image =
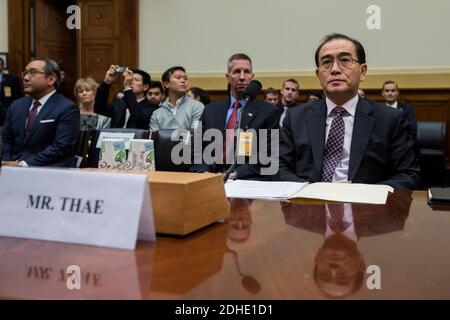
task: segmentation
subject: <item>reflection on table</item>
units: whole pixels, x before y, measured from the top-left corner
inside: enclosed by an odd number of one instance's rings
[[[218,299],[325,299],[329,298],[360,299],[450,299],[450,257],[447,250],[450,245],[450,208],[436,211],[426,205],[426,192],[397,191],[389,197],[386,205],[343,204],[316,202],[285,202],[237,199],[229,199],[230,215],[225,223],[217,223],[184,237],[159,236],[156,243],[139,242],[136,251],[128,251],[0,237],[0,297],[10,299]],[[81,290],[69,290],[67,268],[70,264],[79,266],[82,274]],[[372,290],[365,285],[370,275],[366,269],[372,265],[379,266],[381,273],[381,290]]]

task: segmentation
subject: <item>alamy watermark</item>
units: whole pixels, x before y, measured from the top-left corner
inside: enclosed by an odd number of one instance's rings
[[[81,28],[81,9],[79,6],[75,5],[71,5],[67,7],[66,13],[70,15],[66,21],[66,25],[69,30],[75,30],[73,29],[80,30]]]
[[[381,29],[381,8],[377,5],[371,5],[367,8],[366,13],[370,15],[369,16],[366,21],[366,25],[369,30],[377,30]]]
[[[171,136],[171,140],[178,143],[173,148],[171,152],[171,160],[175,165],[186,164],[194,165],[199,164],[213,165],[214,164],[231,164],[235,162],[239,165],[244,164],[260,165],[260,175],[273,175],[277,173],[279,168],[279,129],[257,129],[239,130],[227,129],[225,132],[218,129],[208,129],[202,132],[202,125],[200,121],[198,128],[194,132],[192,138],[190,130],[184,129],[174,130]],[[224,158],[224,145],[226,135],[230,135],[234,137],[233,142],[228,146],[226,155]]]
[[[71,265],[67,267],[66,272],[69,276],[67,278],[66,282],[66,286],[68,290],[81,290],[81,269],[79,266],[75,265]]]

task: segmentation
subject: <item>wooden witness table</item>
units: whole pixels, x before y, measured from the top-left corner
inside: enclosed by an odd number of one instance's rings
[[[356,242],[336,233],[324,239],[327,232],[324,204],[295,202],[232,200],[229,223],[217,223],[184,237],[159,236],[156,243],[139,242],[135,251],[120,250],[0,237],[0,298],[7,299],[264,299],[324,299],[342,295],[350,299],[450,299],[450,209],[433,210],[426,203],[426,191],[396,191],[384,206],[352,204]],[[82,271],[81,290],[68,290],[66,284],[68,276],[65,272],[69,265],[78,265]],[[379,266],[381,289],[368,289],[366,283],[374,271],[367,273],[368,266]]]

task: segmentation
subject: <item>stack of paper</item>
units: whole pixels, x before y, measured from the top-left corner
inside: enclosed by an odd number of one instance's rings
[[[225,185],[225,190],[227,198],[264,199],[288,199],[305,187],[309,183],[287,182],[269,182],[245,180],[236,180],[232,181],[228,181]]]
[[[312,183],[314,184],[291,182],[268,182],[244,180],[237,180],[225,183],[225,188],[226,196],[230,198],[269,199],[285,199],[304,198],[343,202],[354,203],[385,204],[387,199],[388,193],[394,191],[392,187],[385,185],[355,184],[349,183]]]

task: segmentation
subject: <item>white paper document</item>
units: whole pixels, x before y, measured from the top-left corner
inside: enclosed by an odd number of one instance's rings
[[[266,199],[286,199],[303,198],[354,203],[385,204],[387,199],[388,193],[394,191],[392,187],[385,185],[355,184],[349,183],[313,183],[313,184],[293,182],[270,182],[243,180],[236,180],[225,183],[225,187],[226,197],[231,198]]]
[[[291,182],[268,182],[262,181],[240,180],[235,180],[233,181],[228,181],[225,185],[225,193],[228,198],[236,198],[259,199],[288,199],[291,197],[307,185],[307,183]]]
[[[332,183],[320,182],[316,183],[310,184],[292,196],[291,198],[304,198],[325,200],[352,203],[382,204],[386,204],[387,197],[389,192],[394,192],[393,188],[387,185],[358,184],[348,183]]]

